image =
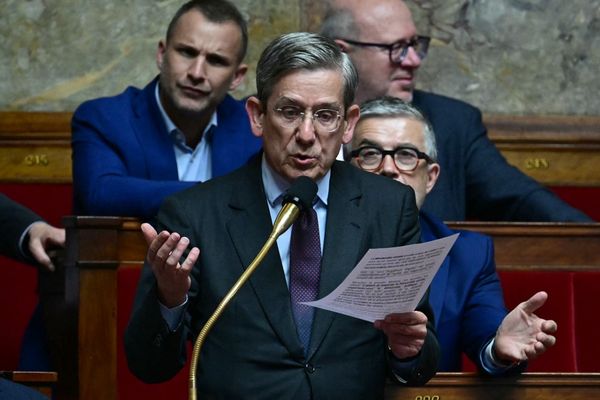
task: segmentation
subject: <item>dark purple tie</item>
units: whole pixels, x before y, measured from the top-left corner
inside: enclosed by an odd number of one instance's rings
[[[293,224],[290,248],[290,290],[293,313],[299,337],[304,347],[305,353],[307,353],[309,345],[314,308],[298,303],[316,300],[319,287],[321,256],[318,221],[315,209],[311,208],[302,213],[297,221]]]

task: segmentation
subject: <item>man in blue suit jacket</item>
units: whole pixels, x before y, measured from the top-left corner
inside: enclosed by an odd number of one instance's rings
[[[245,164],[248,159],[261,148],[261,140],[252,135],[243,102],[236,100],[226,93],[234,89],[243,81],[247,68],[243,61],[247,47],[247,26],[239,12],[230,2],[214,0],[196,0],[184,4],[175,15],[169,25],[165,39],[159,42],[156,59],[160,74],[142,90],[130,87],[117,96],[97,99],[83,103],[74,113],[72,127],[74,204],[76,214],[101,215],[121,215],[148,218],[153,216],[166,196],[190,187],[197,182],[225,174]]]
[[[47,400],[48,398],[38,391],[23,385],[1,378],[0,379],[0,399],[21,400]]]
[[[491,374],[502,374],[524,370],[522,362],[536,357],[555,343],[556,322],[540,319],[533,312],[545,303],[548,294],[539,292],[507,314],[504,304],[500,283],[495,270],[493,244],[489,237],[472,232],[461,231],[459,237],[434,278],[430,290],[430,302],[433,309],[442,353],[439,371],[461,371],[461,353],[465,352],[481,370]],[[352,163],[365,170],[389,177],[411,186],[415,191],[418,208],[422,206],[427,195],[434,188],[441,166],[435,161],[437,157],[434,133],[422,114],[413,106],[397,98],[384,97],[362,103],[360,120],[355,128],[351,151]],[[421,238],[424,242],[448,236],[455,233],[432,215],[420,211]]]
[[[410,11],[402,0],[373,0],[368,2],[356,0],[329,0],[330,8],[323,22],[321,31],[324,35],[335,39],[339,46],[350,56],[358,71],[360,79],[356,101],[361,102],[385,95],[400,98],[413,104],[425,115],[433,127],[438,144],[439,162],[443,171],[435,187],[427,197],[423,209],[446,221],[473,218],[482,220],[563,221],[591,222],[587,215],[565,203],[547,189],[509,164],[489,139],[479,110],[464,102],[431,93],[414,90],[417,71],[427,53],[430,38],[418,35]]]

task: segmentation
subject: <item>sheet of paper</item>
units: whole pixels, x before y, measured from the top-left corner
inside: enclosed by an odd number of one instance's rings
[[[414,311],[431,282],[433,278],[458,236],[458,233],[444,238],[424,243],[391,248],[377,249],[370,249],[341,284],[327,296],[316,301],[303,303],[311,306],[339,313],[372,322],[378,319],[383,319],[387,314]]]

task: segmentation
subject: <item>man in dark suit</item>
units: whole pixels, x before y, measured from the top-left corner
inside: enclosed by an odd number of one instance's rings
[[[434,128],[438,145],[439,160],[442,172],[435,187],[427,197],[423,209],[444,220],[463,220],[467,218],[486,220],[558,221],[590,221],[589,217],[565,203],[547,189],[515,168],[509,165],[488,137],[479,110],[469,104],[450,98],[414,89],[417,70],[427,53],[430,38],[418,35],[410,11],[402,0],[329,0],[329,9],[321,27],[321,33],[335,40],[342,49],[350,56],[358,71],[360,79],[356,101],[360,102],[386,95],[400,98],[413,104],[423,112]]]
[[[65,233],[64,229],[56,228],[43,221],[43,219],[32,211],[25,207],[15,202],[3,194],[0,194],[0,223],[3,233],[3,238],[0,242],[0,254],[10,257],[23,262],[34,263],[38,263],[52,272],[55,268],[49,255],[48,250],[55,247],[64,247],[65,241]]]
[[[117,96],[97,99],[83,103],[74,113],[72,127],[74,204],[76,214],[136,216],[146,218],[154,216],[163,200],[168,195],[192,186],[197,182],[227,173],[246,163],[248,159],[260,149],[261,141],[252,135],[243,103],[232,98],[227,92],[234,89],[243,81],[247,68],[243,61],[247,47],[248,36],[246,23],[233,4],[220,0],[193,0],[183,5],[177,12],[168,27],[165,39],[159,42],[156,61],[161,74],[141,90],[132,86]]]
[[[150,247],[125,338],[126,355],[131,371],[145,381],[154,382],[172,378],[186,362],[184,340],[194,339],[220,301],[261,248],[281,207],[283,194],[296,178],[304,175],[316,181],[318,190],[313,209],[317,220],[319,249],[318,297],[323,297],[339,285],[369,248],[397,246],[418,242],[420,234],[413,191],[407,186],[362,171],[335,159],[342,144],[350,140],[359,110],[352,102],[357,81],[355,68],[333,41],[310,33],[293,33],[277,38],[264,51],[257,65],[257,96],[249,98],[246,105],[254,134],[264,139],[264,153],[245,168],[167,198],[157,216],[159,234],[147,223],[142,228]],[[280,235],[276,245],[222,315],[204,342],[197,372],[200,392],[204,398],[302,399],[315,398],[365,399],[382,397],[387,374],[406,384],[423,384],[435,374],[439,353],[426,295],[414,312],[391,314],[373,324],[316,308],[308,342],[302,342],[296,311],[298,305],[290,292],[298,274],[293,257],[294,233]]]
[[[481,371],[494,375],[501,375],[523,371],[525,366],[523,362],[538,356],[555,343],[556,322],[536,317],[534,312],[546,302],[547,293],[539,292],[507,314],[504,304],[501,286],[495,268],[492,238],[474,232],[460,231],[460,235],[432,281],[430,300],[436,319],[436,326],[441,350],[440,371],[461,371],[461,355],[464,351]],[[437,158],[435,135],[429,123],[415,107],[397,98],[387,96],[362,103],[360,110],[361,116],[354,133],[349,154],[353,164],[364,170],[387,177],[411,186],[415,191],[418,207],[422,206],[426,197],[433,189],[440,173],[440,165],[436,162]],[[420,211],[421,238],[423,242],[434,240],[454,234],[444,223],[425,211]]]
[[[13,258],[19,261],[36,264],[53,271],[54,266],[48,253],[52,248],[65,246],[65,231],[50,225],[42,220],[42,218],[27,208],[15,202],[4,195],[0,193],[0,224],[3,234],[0,244],[0,254]],[[43,333],[35,325],[41,316],[39,315],[31,320],[36,322],[28,326],[23,340],[20,363],[20,368],[27,369],[32,366],[45,368],[50,363],[47,359],[47,350],[38,348],[44,342]],[[35,399],[46,398],[36,391],[0,378],[0,399]]]

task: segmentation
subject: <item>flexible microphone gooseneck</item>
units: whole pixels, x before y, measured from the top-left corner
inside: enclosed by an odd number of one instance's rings
[[[284,196],[282,209],[278,214],[274,223],[272,231],[262,248],[251,263],[224,297],[217,307],[200,332],[194,345],[190,367],[189,378],[189,400],[197,400],[196,385],[196,372],[198,360],[201,348],[210,330],[222,313],[230,301],[248,279],[262,261],[279,236],[287,230],[294,222],[298,217],[301,211],[311,207],[317,192],[317,186],[313,180],[305,176],[299,176],[290,187]]]

